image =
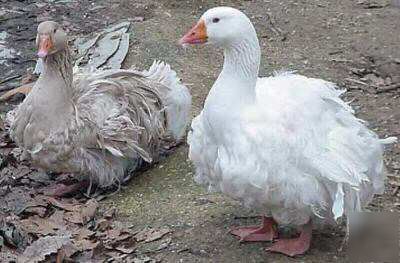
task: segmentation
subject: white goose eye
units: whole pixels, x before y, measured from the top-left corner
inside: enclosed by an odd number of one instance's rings
[[[218,23],[220,20],[220,18],[213,18],[212,22],[214,23]]]

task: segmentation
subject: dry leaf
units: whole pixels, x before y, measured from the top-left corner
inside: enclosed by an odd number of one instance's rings
[[[92,250],[96,248],[99,244],[99,242],[97,242],[85,239],[81,239],[83,240],[74,241],[74,243],[80,252],[81,251]]]
[[[26,95],[30,92],[33,87],[35,83],[30,83],[25,85],[24,85],[11,90],[7,92],[0,97],[0,101],[6,101],[8,100],[15,95],[19,93],[25,94]]]
[[[168,228],[164,228],[162,229],[157,230],[153,229],[145,229],[136,234],[136,236],[135,237],[137,241],[151,242],[157,240],[161,238],[165,235],[171,232],[172,231]]]
[[[64,216],[65,220],[66,220],[72,223],[79,224],[83,225],[84,223],[84,219],[83,221],[82,215],[80,211],[74,211],[72,212],[65,212]]]
[[[116,208],[112,208],[108,210],[104,213],[104,218],[107,219],[111,219],[115,217],[116,213]]]
[[[82,208],[82,215],[84,222],[85,223],[86,223],[92,220],[94,217],[98,207],[98,202],[94,199],[90,199]]]
[[[65,213],[65,219],[70,222],[72,223],[79,224],[85,224],[93,219],[97,210],[98,206],[97,200],[91,199],[86,204],[82,205],[76,205],[72,207],[68,207],[69,211]]]
[[[121,231],[118,229],[109,229],[111,230],[107,230],[106,233],[106,237],[109,239],[116,239],[119,235],[120,237]]]
[[[125,254],[130,254],[134,252],[135,251],[135,247],[127,248],[126,248],[123,246],[118,246],[116,247],[115,248],[115,249]]]
[[[38,78],[30,72],[26,72],[28,73],[22,78],[21,83],[22,85],[29,84],[36,80]]]
[[[68,244],[63,245],[63,247],[61,249],[64,255],[68,258],[69,258],[75,254],[75,253],[79,251],[79,249],[71,242],[66,243]]]
[[[127,55],[129,47],[129,35],[127,32],[130,26],[130,22],[123,22],[116,25],[114,25],[106,29],[102,32],[91,38],[87,39],[80,38],[76,39],[74,44],[78,50],[78,59],[76,64],[82,68],[121,68],[121,65]],[[84,61],[88,61],[87,65],[82,65]]]
[[[128,255],[129,254],[122,254],[119,252],[114,251],[110,251],[105,254],[112,259],[112,262],[125,262],[123,263],[127,262],[126,259]]]
[[[99,221],[98,219],[96,226],[96,230],[101,231],[101,232],[105,231],[111,227],[111,223],[108,220],[104,219],[100,219]]]
[[[79,228],[78,230],[73,233],[73,237],[74,236],[76,240],[88,239],[94,236],[95,232],[92,231],[88,229],[84,228]]]
[[[65,245],[72,241],[70,239],[68,236],[48,236],[46,237],[40,238],[34,242],[28,247],[27,247],[22,256],[20,256],[18,262],[25,263],[39,262],[45,260],[46,256],[56,253]]]
[[[143,257],[140,257],[133,259],[134,260],[129,262],[136,263],[151,263],[156,262],[156,261],[146,256],[141,256]]]
[[[129,233],[121,233],[121,235],[116,238],[115,241],[120,242],[120,241],[124,241],[133,236]]]
[[[65,225],[64,216],[64,211],[58,210],[54,212],[49,218],[49,220],[53,221],[56,224],[61,225]]]
[[[55,234],[57,230],[61,230],[65,229],[65,225],[60,225],[56,223],[48,218],[44,219],[39,217],[36,214],[35,216],[27,218],[28,219],[21,220],[21,225],[24,230],[29,233],[43,235]]]
[[[50,197],[46,197],[48,201],[49,202],[53,205],[64,210],[69,211],[75,211],[76,209],[77,204],[64,203],[55,199],[56,198]]]
[[[24,213],[37,215],[41,217],[44,217],[46,215],[47,209],[46,207],[37,206],[35,207],[29,207],[24,210]]]

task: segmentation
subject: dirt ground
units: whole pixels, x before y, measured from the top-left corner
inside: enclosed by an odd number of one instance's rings
[[[133,23],[130,50],[124,67],[134,66],[138,68],[148,67],[155,58],[169,62],[190,89],[193,97],[193,117],[199,112],[206,96],[221,67],[222,59],[221,52],[208,46],[183,49],[177,45],[177,41],[208,8],[221,5],[233,6],[244,11],[254,23],[259,36],[263,55],[260,75],[267,75],[279,69],[297,70],[300,74],[330,80],[347,89],[346,100],[350,101],[360,118],[368,121],[368,125],[382,137],[400,136],[400,89],[377,93],[360,80],[362,76],[356,72],[370,70],[382,78],[400,76],[400,9],[390,5],[390,1],[372,1],[383,5],[368,5],[368,1],[337,0],[333,1],[313,0],[290,0],[286,1],[268,0],[239,1],[193,0],[182,1],[174,0],[130,0],[92,1],[78,0],[74,8],[62,3],[53,10],[42,11],[36,9],[35,16],[26,18],[23,25],[29,37],[24,37],[13,47],[22,54],[16,62],[2,68],[2,72],[24,72],[27,67],[33,65],[34,34],[38,19],[50,18],[62,22],[75,34],[84,34],[127,18],[144,17],[144,21]],[[304,256],[292,258],[265,252],[264,248],[269,243],[241,244],[227,232],[232,225],[257,223],[257,211],[249,211],[230,199],[217,194],[209,194],[193,182],[193,169],[187,159],[187,146],[181,146],[177,151],[151,169],[139,174],[118,192],[101,202],[101,209],[106,210],[110,207],[116,207],[118,219],[137,226],[170,227],[173,231],[170,235],[171,241],[164,249],[151,253],[164,262],[346,262],[346,249],[339,251],[344,234],[340,227],[316,232],[309,252]],[[400,145],[387,149],[385,159],[389,175],[385,194],[376,198],[368,209],[387,211],[400,211]],[[0,23],[0,30],[15,32],[13,25]],[[22,8],[36,1],[18,1]]]

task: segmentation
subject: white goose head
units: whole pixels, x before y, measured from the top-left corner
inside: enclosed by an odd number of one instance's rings
[[[209,43],[224,49],[224,55],[225,59],[223,69],[219,79],[232,79],[239,80],[246,83],[249,89],[254,89],[258,74],[261,54],[257,35],[255,29],[250,20],[245,14],[238,10],[230,7],[216,7],[205,12],[194,27],[180,39],[180,44],[184,45],[191,44],[202,44]]]
[[[187,33],[180,41],[181,44],[198,44],[207,43],[214,44],[218,46],[227,47],[247,39],[256,37],[256,32],[249,18],[245,14],[238,10],[230,7],[217,7],[209,10],[204,13],[194,28]]]

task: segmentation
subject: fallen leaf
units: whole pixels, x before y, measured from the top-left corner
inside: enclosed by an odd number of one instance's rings
[[[47,209],[46,207],[37,206],[35,207],[29,207],[24,210],[24,213],[27,214],[32,214],[37,215],[41,217],[44,217],[46,215]]]
[[[44,172],[38,172],[36,171],[29,174],[29,179],[35,182],[42,184],[48,184],[52,183],[52,182],[48,174]]]
[[[82,215],[84,223],[86,223],[92,220],[94,217],[98,207],[98,202],[94,199],[90,199],[82,208]]]
[[[3,238],[6,244],[15,248],[23,249],[27,246],[30,240],[26,233],[23,229],[19,221],[19,218],[15,216],[10,216],[6,217],[0,217],[0,234]]]
[[[77,204],[64,203],[55,199],[56,198],[50,197],[46,197],[49,202],[53,205],[64,210],[69,211],[75,211],[76,209]]]
[[[74,242],[68,242],[67,244],[63,245],[64,246],[60,249],[62,250],[64,255],[68,258],[70,258],[76,253],[79,251],[78,247],[74,244],[72,243]]]
[[[18,262],[25,263],[36,262],[40,262],[45,260],[46,256],[56,253],[65,245],[71,241],[68,236],[49,236],[40,238],[34,242],[28,247],[27,247],[22,255],[18,258]]]
[[[106,235],[108,239],[116,239],[121,233],[122,232],[118,229],[111,229],[107,231],[106,230]]]
[[[74,241],[75,246],[77,247],[79,251],[93,250],[94,249],[99,245],[99,242],[94,241],[85,239],[81,239],[83,240]]]
[[[64,216],[64,211],[60,210],[57,210],[47,219],[50,220],[56,224],[59,225],[65,225]]]
[[[95,262],[91,259],[93,259],[94,253],[93,251],[84,251],[78,254],[78,255],[74,257],[74,262],[85,262],[89,263],[90,262]]]
[[[13,187],[11,192],[8,193],[2,201],[3,203],[7,208],[7,210],[17,215],[18,215],[24,212],[26,208],[34,206],[36,206],[37,202],[30,196],[33,192],[32,190],[24,186],[25,187]]]
[[[65,212],[64,216],[65,220],[66,220],[72,223],[79,224],[83,225],[84,223],[84,219],[83,221],[82,215],[80,211],[73,211],[71,212]]]
[[[133,22],[142,22],[146,19],[142,16],[137,16],[131,19],[129,19]]]
[[[107,28],[93,37],[88,39],[79,38],[75,40],[74,45],[77,47],[79,56],[75,65],[78,65],[82,68],[121,68],[121,65],[127,54],[129,46],[129,33],[127,33],[130,26],[130,22],[123,22]],[[87,61],[87,65],[82,65],[82,64]]]
[[[98,263],[102,263],[106,262],[105,257],[105,251],[106,251],[102,243],[98,243],[100,244],[95,248],[93,250],[89,250],[78,253],[73,257],[73,261],[75,262]]]
[[[30,72],[26,72],[28,73],[22,78],[21,83],[22,85],[29,84],[37,79],[37,77]]]
[[[100,231],[102,232],[107,230],[111,227],[111,223],[107,220],[105,219],[101,219],[97,221],[96,226],[96,230]]]
[[[94,236],[95,232],[92,231],[86,228],[79,228],[78,230],[73,233],[73,235],[75,238],[75,240],[78,240],[89,239]]]
[[[30,83],[13,89],[7,92],[0,97],[0,101],[6,101],[13,97],[15,95],[21,93],[19,94],[23,94],[27,95],[30,92],[33,87],[35,83]]]
[[[167,237],[167,238],[160,239],[156,241],[145,243],[139,243],[135,252],[138,254],[144,254],[155,253],[165,249],[169,247],[172,241],[172,239],[171,237]]]
[[[128,253],[121,254],[121,253],[114,251],[110,251],[105,254],[113,261],[111,262],[127,262],[126,259],[128,255]]]
[[[147,256],[142,256],[140,257],[135,258],[130,262],[135,263],[152,263],[156,261]]]
[[[137,235],[135,237],[137,241],[151,242],[157,240],[161,238],[165,235],[171,232],[172,231],[168,228],[165,228],[161,229],[157,229],[159,230],[153,229],[145,229],[136,234]]]
[[[130,238],[131,237],[133,236],[129,233],[124,233],[122,234],[115,239],[115,241],[120,242],[120,241],[124,241]]]
[[[82,206],[76,206],[75,210],[70,212],[66,212],[65,215],[65,219],[71,223],[80,224],[84,225],[85,224],[94,218],[95,213],[98,205],[96,201],[90,200],[89,199],[88,203]]]
[[[28,219],[21,220],[21,225],[24,230],[29,233],[41,235],[46,236],[44,235],[55,234],[57,230],[61,230],[65,229],[65,225],[60,225],[51,220],[47,218],[41,218],[35,215],[35,216],[27,218]]]
[[[112,208],[108,210],[104,213],[104,218],[109,219],[111,219],[115,217],[116,213],[116,208]]]
[[[115,247],[115,249],[125,254],[130,254],[134,252],[135,251],[135,247],[127,248],[123,246],[119,246]]]

